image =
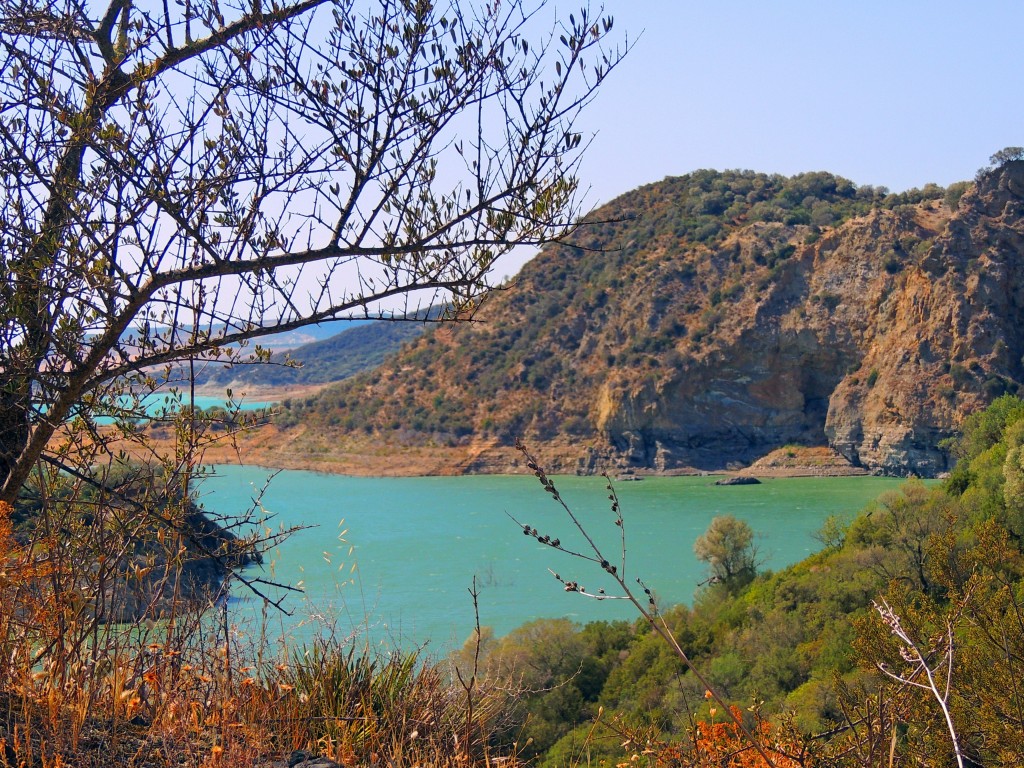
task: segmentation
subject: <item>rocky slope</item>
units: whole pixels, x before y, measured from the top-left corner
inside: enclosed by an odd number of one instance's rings
[[[887,473],[932,475],[948,469],[949,459],[939,443],[954,432],[965,414],[1024,381],[1022,323],[1024,288],[1024,162],[1015,161],[980,176],[976,184],[890,195],[823,173],[787,178],[745,172],[701,172],[643,187],[598,210],[568,243],[546,249],[524,268],[513,287],[492,297],[472,323],[437,328],[377,369],[285,407],[275,445],[262,445],[261,462],[286,464],[297,455],[325,458],[371,444],[394,450],[434,448],[450,471],[499,471],[514,468],[513,440],[521,436],[555,469],[587,472],[610,467],[659,470],[738,468],[786,444],[833,447],[854,466]]]

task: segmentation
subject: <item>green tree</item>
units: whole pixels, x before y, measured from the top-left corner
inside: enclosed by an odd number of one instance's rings
[[[980,168],[976,174],[975,180],[978,181],[993,172],[1012,162],[1024,160],[1024,147],[1015,146],[1011,146],[1001,149],[990,156],[989,161],[990,165]]]
[[[1024,751],[1021,727],[1022,698],[1019,684],[1024,639],[1021,592],[1024,563],[1020,549],[1018,496],[1021,486],[1020,444],[1024,441],[1024,404],[1015,397],[1002,397],[966,420],[962,437],[952,446],[960,461],[944,488],[926,491],[919,486],[908,486],[902,504],[885,503],[854,525],[849,536],[890,548],[897,557],[885,597],[875,600],[876,614],[858,621],[854,648],[862,664],[879,672],[878,681],[851,698],[849,690],[842,692],[848,719],[862,716],[868,726],[842,736],[840,750],[849,754],[852,741],[857,751],[880,749],[911,764],[1020,765]],[[877,533],[870,541],[859,535],[872,529]],[[901,555],[911,556],[900,565]]]
[[[757,564],[757,551],[754,542],[754,533],[749,524],[730,515],[714,517],[707,530],[694,542],[694,552],[698,558],[709,564],[712,579],[730,585],[749,582],[756,574]]]
[[[949,208],[954,211],[958,208],[960,199],[968,188],[971,186],[970,182],[956,182],[950,185],[945,192],[944,200]]]
[[[1024,402],[1015,396],[1005,395],[996,399],[985,409],[972,415],[965,420],[962,436],[952,444],[951,448],[958,461],[945,486],[950,495],[958,498],[974,519],[995,518],[1018,536],[1024,531],[1024,505],[1020,500],[1019,492],[1023,486],[1021,446],[1024,442]]]
[[[1024,159],[1024,147],[1016,146],[1009,146],[995,153],[990,157],[989,162],[995,167],[1000,167],[1010,162],[1019,161]]]
[[[576,119],[622,54],[606,45],[612,22],[583,11],[561,18],[548,34],[537,34],[538,10],[521,2],[435,5],[428,0],[239,2],[136,3],[131,0],[0,0],[0,269],[0,500],[13,502],[39,459],[84,467],[71,448],[53,448],[66,421],[124,409],[120,394],[153,390],[204,359],[264,359],[263,349],[241,356],[236,346],[269,333],[335,318],[383,315],[404,297],[407,311],[442,298],[469,312],[484,291],[493,260],[519,245],[537,245],[567,232],[578,213],[574,169],[585,146]]]

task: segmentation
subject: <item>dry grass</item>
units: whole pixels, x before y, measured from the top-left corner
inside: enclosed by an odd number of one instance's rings
[[[207,554],[185,542],[189,535],[178,526],[184,511],[146,497],[136,506],[91,493],[79,485],[56,497],[50,484],[30,525],[15,535],[11,521],[25,515],[7,506],[0,510],[0,710],[0,766],[83,767],[248,766],[282,760],[298,748],[349,765],[487,766],[502,749],[494,740],[494,727],[506,696],[475,681],[470,689],[454,679],[445,665],[397,651],[381,655],[328,632],[309,647],[273,653],[264,633],[247,637],[230,624],[224,602],[184,595],[182,581],[192,558]]]
[[[297,748],[347,765],[452,766],[488,765],[502,750],[491,738],[505,702],[504,695],[478,686],[474,693],[471,728],[467,728],[467,692],[449,678],[446,665],[421,660],[415,653],[376,654],[328,639],[269,660],[263,649],[230,632],[226,641],[214,614],[199,622],[187,637],[168,624],[146,633],[143,625],[105,629],[107,647],[95,654],[89,649],[61,667],[47,661],[33,666],[19,662],[6,669],[0,697],[0,737],[9,766],[63,766],[247,766],[284,759]],[[9,634],[3,653],[14,660],[30,658]],[[118,655],[110,655],[117,634]]]
[[[239,412],[222,424],[184,408],[144,428],[129,418],[98,430],[78,420],[64,427],[51,446],[55,459],[40,464],[15,507],[0,506],[0,766],[158,768],[165,766],[242,768],[281,762],[298,749],[351,766],[483,766],[502,756],[503,765],[515,765],[514,746],[503,747],[496,730],[509,687],[456,677],[445,664],[398,651],[385,655],[358,645],[358,639],[325,630],[311,647],[275,652],[263,630],[247,636],[232,625],[218,583],[222,577],[247,586],[255,600],[263,599],[268,617],[276,611],[269,595],[280,590],[243,571],[248,558],[273,546],[288,532],[270,532],[258,497],[248,515],[221,522],[236,538],[198,518],[190,497],[209,451],[237,451],[237,439],[253,423]],[[167,432],[167,441],[156,446],[151,439],[155,427]]]

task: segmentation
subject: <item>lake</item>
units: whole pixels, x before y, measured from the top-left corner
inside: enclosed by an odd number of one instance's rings
[[[230,401],[225,397],[197,396],[191,401],[188,392],[181,392],[174,394],[162,391],[158,391],[142,397],[139,404],[141,413],[149,417],[158,418],[169,417],[191,402],[197,409],[207,409],[215,407],[243,411],[266,410],[277,404],[271,401],[250,401],[245,399]],[[122,395],[117,399],[119,408],[132,408],[134,405],[130,396]],[[114,424],[115,419],[110,416],[94,416],[95,423],[102,425]]]
[[[143,398],[141,404],[148,416],[163,415],[171,411],[175,411],[190,403],[190,398],[188,392],[181,392],[176,395],[163,392],[157,392]],[[244,399],[232,401],[225,397],[197,396],[191,402],[198,409],[206,409],[214,407],[231,408],[246,411],[270,408],[277,403],[269,401],[251,401]],[[127,407],[130,403],[130,398],[124,395],[121,399],[121,405]]]
[[[358,478],[287,470],[274,477],[261,501],[265,511],[274,515],[267,527],[306,526],[270,552],[264,567],[245,572],[300,586],[305,593],[285,600],[294,616],[270,612],[271,633],[301,642],[325,630],[403,646],[427,644],[436,653],[464,642],[474,627],[474,611],[469,589],[477,577],[480,622],[502,635],[531,619],[564,616],[580,622],[635,617],[626,601],[596,600],[565,592],[548,569],[594,590],[614,590],[596,564],[566,555],[527,536],[508,515],[581,552],[586,545],[565,514],[532,476]],[[830,514],[853,514],[879,494],[900,487],[900,479],[872,477],[771,479],[759,485],[722,487],[707,477],[670,477],[615,484],[625,520],[627,581],[641,577],[665,605],[691,601],[698,585],[707,575],[706,565],[696,560],[692,545],[716,515],[731,514],[751,524],[764,567],[778,570],[821,548],[813,535]],[[621,563],[621,543],[602,478],[558,477],[557,487],[612,563]],[[203,482],[200,502],[219,513],[242,514],[271,473],[267,469],[224,465]],[[262,603],[237,586],[229,605],[233,620],[242,623],[260,615]]]

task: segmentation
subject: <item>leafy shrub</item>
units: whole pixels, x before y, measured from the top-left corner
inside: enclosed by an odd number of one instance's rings
[[[972,183],[964,181],[951,184],[948,188],[944,197],[944,201],[949,208],[954,212],[958,209],[960,200],[963,195],[970,187]]]

